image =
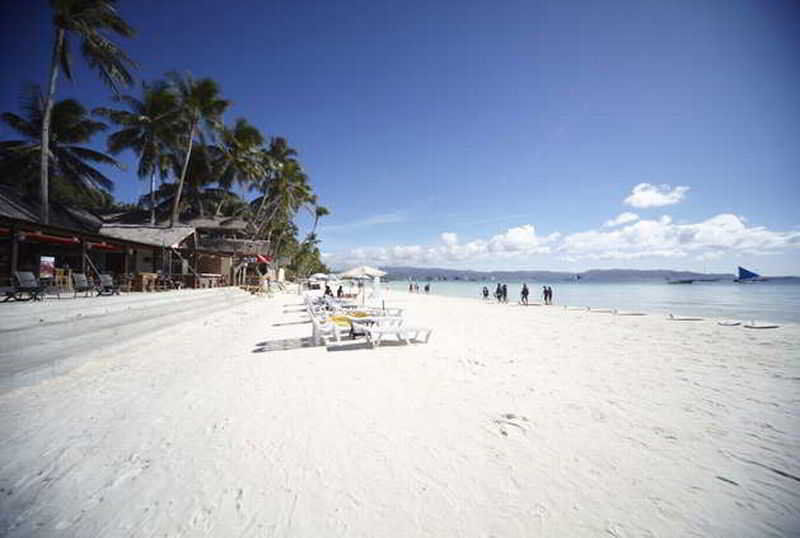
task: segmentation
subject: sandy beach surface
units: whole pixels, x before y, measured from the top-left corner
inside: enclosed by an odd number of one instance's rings
[[[434,328],[429,343],[405,345],[389,342],[375,350],[359,340],[325,348],[312,346],[310,324],[297,294],[254,297],[230,288],[0,305],[0,536],[114,537],[118,536],[469,537],[797,536],[800,531],[800,327],[788,324],[772,331],[718,326],[715,320],[677,322],[654,315],[635,317],[540,306],[501,305],[463,299],[390,292],[386,303],[404,308],[408,322]]]

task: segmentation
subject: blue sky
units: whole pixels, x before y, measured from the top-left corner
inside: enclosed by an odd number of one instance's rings
[[[322,249],[334,267],[363,263],[490,269],[672,268],[732,272],[738,263],[768,274],[800,274],[800,150],[800,9],[795,1],[661,2],[643,0],[611,2],[321,2],[187,2],[120,1],[120,11],[139,33],[122,45],[141,66],[136,75],[149,81],[175,69],[215,78],[233,104],[225,120],[245,117],[269,135],[284,135],[297,150],[322,203],[333,213],[321,223]],[[45,1],[2,7],[3,84],[0,88],[0,109],[16,111],[24,82],[45,82],[52,38]],[[108,104],[109,90],[81,66],[73,83],[60,80],[58,97],[77,97],[90,108]],[[132,200],[148,190],[133,172],[109,170],[119,199]],[[132,155],[122,155],[130,170],[136,170]],[[14,136],[3,126],[0,138]]]

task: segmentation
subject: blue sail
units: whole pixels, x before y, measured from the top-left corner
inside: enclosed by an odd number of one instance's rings
[[[752,280],[761,278],[759,274],[755,273],[743,268],[744,267],[738,266],[738,280]]]

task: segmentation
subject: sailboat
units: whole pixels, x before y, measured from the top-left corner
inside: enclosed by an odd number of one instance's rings
[[[734,282],[741,283],[749,283],[762,281],[766,281],[768,279],[757,274],[740,266],[738,268],[738,278],[734,279]]]

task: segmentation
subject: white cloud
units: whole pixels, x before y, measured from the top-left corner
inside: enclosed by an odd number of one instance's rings
[[[457,234],[448,232],[443,232],[440,237],[443,243],[449,246],[458,244],[458,238]]]
[[[624,203],[633,207],[640,208],[659,207],[676,204],[684,199],[685,195],[689,188],[685,186],[677,186],[673,189],[668,185],[654,185],[647,183],[640,183],[633,188],[632,194],[625,198]]]
[[[603,226],[606,227],[613,227],[635,221],[639,219],[639,217],[637,214],[630,212],[623,212],[613,219],[606,221]]]
[[[336,268],[362,264],[391,266],[402,265],[468,267],[475,262],[484,261],[499,262],[513,260],[523,264],[538,255],[556,256],[573,264],[583,260],[631,260],[643,258],[681,258],[690,256],[708,260],[739,253],[750,255],[776,253],[789,248],[800,248],[800,230],[781,232],[757,226],[748,227],[744,219],[734,214],[724,213],[696,223],[676,224],[667,214],[657,219],[638,220],[610,229],[588,230],[563,236],[556,232],[543,237],[536,234],[535,226],[528,224],[510,229],[485,239],[479,238],[463,243],[454,232],[442,232],[438,243],[433,245],[404,245],[373,247],[363,247],[336,253],[325,253],[325,262]]]
[[[400,223],[407,221],[407,215],[403,212],[395,212],[375,215],[362,219],[343,224],[326,224],[319,227],[321,232],[327,232],[325,233],[357,230],[377,225]]]
[[[609,231],[593,230],[567,235],[557,249],[566,256],[577,258],[627,259],[645,257],[680,257],[692,254],[710,259],[721,256],[726,252],[736,251],[749,253],[764,252],[775,252],[781,249],[800,246],[800,232],[775,232],[762,227],[747,227],[744,219],[732,214],[720,214],[704,221],[692,224],[674,224],[669,216],[664,216],[657,220],[642,220],[621,228]]]

